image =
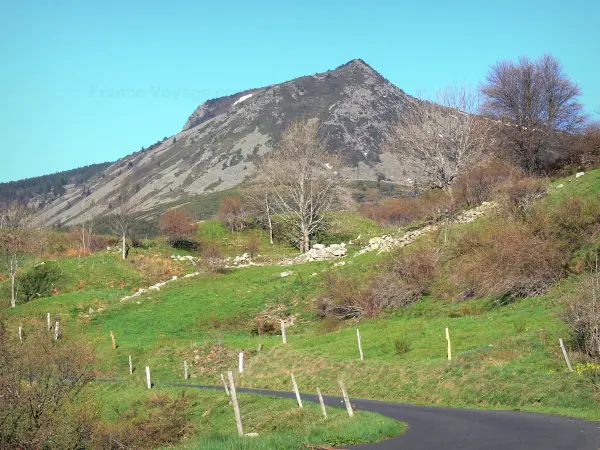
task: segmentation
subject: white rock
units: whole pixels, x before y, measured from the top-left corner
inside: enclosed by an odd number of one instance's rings
[[[316,250],[320,250],[325,249],[325,245],[321,244],[314,244],[312,248]]]
[[[249,433],[245,433],[245,436],[248,437],[258,437],[259,435],[259,434],[255,432],[251,432]]]
[[[559,189],[563,188],[564,186],[564,184],[560,183],[562,184],[557,185],[556,188]]]
[[[293,273],[290,271],[285,271],[280,273],[280,277],[287,277],[291,275]]]
[[[578,172],[577,174],[576,172],[575,178],[578,178],[584,175],[586,173],[584,172]]]

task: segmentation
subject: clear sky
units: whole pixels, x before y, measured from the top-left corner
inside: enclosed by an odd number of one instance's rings
[[[29,177],[99,162],[115,160],[180,130],[191,112],[204,100],[335,68],[351,59],[360,58],[409,94],[435,90],[452,83],[476,84],[483,80],[489,65],[500,60],[551,53],[561,61],[567,74],[582,87],[584,104],[590,113],[600,110],[600,0],[509,0],[494,2],[479,0],[370,1],[338,0],[305,0],[298,2],[267,0],[160,1],[0,0],[0,182]]]

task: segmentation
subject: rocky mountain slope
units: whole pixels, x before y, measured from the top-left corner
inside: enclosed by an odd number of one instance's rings
[[[329,150],[342,152],[345,160],[344,177],[349,180],[375,180],[379,174],[400,184],[410,185],[423,179],[423,164],[408,155],[401,157],[381,152],[382,143],[408,102],[416,101],[383,77],[362,60],[354,60],[331,71],[299,78],[280,84],[244,91],[231,96],[210,100],[199,106],[191,115],[180,132],[145,150],[134,153],[116,162],[88,181],[85,186],[67,186],[65,193],[45,206],[37,218],[39,223],[68,225],[109,211],[123,186],[127,186],[135,192],[134,202],[141,211],[151,212],[166,203],[183,202],[198,194],[232,188],[252,178],[257,158],[274,149],[282,132],[289,123],[301,118],[318,118],[323,126]]]

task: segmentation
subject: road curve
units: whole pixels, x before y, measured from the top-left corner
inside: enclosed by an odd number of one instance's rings
[[[353,449],[386,450],[398,449],[417,450],[600,450],[600,422],[588,422],[584,420],[552,415],[514,411],[494,411],[421,406],[362,399],[351,399],[352,404],[358,409],[377,413],[408,423],[408,429],[405,434],[382,442],[349,446]],[[237,391],[262,395],[291,398],[295,398],[293,393],[258,389],[238,388]],[[325,403],[330,406],[343,406],[341,397],[324,396]],[[221,387],[173,383],[169,386],[209,389],[223,389]],[[316,395],[302,394],[303,400],[317,402]]]

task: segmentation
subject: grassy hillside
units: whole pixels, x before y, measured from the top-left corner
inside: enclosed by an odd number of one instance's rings
[[[562,318],[563,300],[581,285],[583,275],[570,271],[544,295],[505,302],[491,295],[467,299],[444,293],[453,271],[453,259],[440,271],[429,294],[413,305],[384,312],[377,317],[346,320],[316,317],[315,302],[329,291],[332,276],[342,280],[350,289],[365,283],[382,272],[393,255],[368,254],[346,258],[344,267],[334,267],[335,261],[316,262],[284,268],[274,265],[234,269],[222,274],[205,274],[175,281],[160,289],[123,302],[121,297],[160,278],[192,272],[193,266],[182,263],[166,272],[144,271],[138,261],[150,258],[165,262],[166,251],[135,249],[132,261],[121,262],[116,254],[106,252],[79,259],[65,259],[54,262],[69,275],[61,293],[4,311],[9,327],[41,327],[48,311],[61,321],[65,334],[81,334],[96,347],[98,376],[133,380],[98,390],[107,410],[150,394],[138,388],[143,385],[143,366],[150,365],[157,386],[181,380],[184,359],[191,364],[191,383],[220,385],[220,374],[237,367],[237,352],[245,352],[246,372],[237,376],[239,386],[291,390],[290,372],[295,374],[302,392],[314,392],[317,386],[326,394],[338,395],[337,379],[344,379],[351,396],[440,405],[540,411],[600,420],[597,367],[570,345],[572,333]],[[333,436],[343,436],[352,443],[360,430],[341,416],[325,437],[310,428],[316,410],[310,409],[299,413],[286,401],[248,398],[242,403],[281,412],[287,422],[301,424],[303,435],[317,436],[319,442],[340,443]],[[223,427],[233,432],[231,413],[221,397],[195,392],[191,414],[196,418],[211,407],[210,419],[197,419],[208,427],[193,434],[193,443],[215,442],[214,430]],[[554,181],[543,204],[549,214],[556,203],[571,196],[595,201],[600,190],[600,169],[580,177]],[[227,255],[241,254],[252,233],[230,233],[220,223],[207,221],[198,229],[202,239],[218,243]],[[337,226],[328,239],[346,241],[352,236],[370,237],[390,231],[368,220],[348,213],[336,215]],[[420,239],[452,239],[470,230],[493,225],[493,220],[453,226],[446,235]],[[272,250],[261,234],[261,251],[273,261],[292,250],[280,245]],[[592,232],[574,251],[572,259],[598,245],[598,232]],[[278,428],[258,413],[247,415],[260,433]],[[557,339],[566,339],[576,372],[568,373]],[[369,419],[381,424],[373,438],[396,433],[399,427],[374,417]],[[287,345],[283,344],[277,330],[280,317],[292,323],[287,330]],[[356,328],[360,328],[366,360],[360,362],[356,339]],[[449,328],[452,345],[452,361],[448,361],[445,328]],[[274,441],[260,440],[266,449],[289,431],[273,433]],[[132,356],[136,370],[130,377],[127,356]],[[119,347],[111,349],[110,331],[114,332]],[[291,270],[291,276],[281,277],[282,270]],[[350,246],[350,254],[359,248]]]

